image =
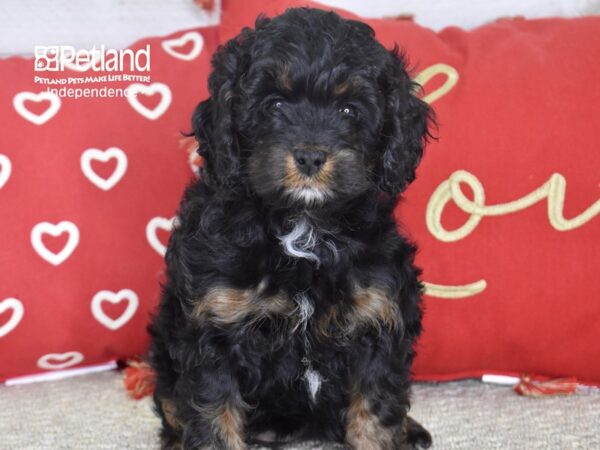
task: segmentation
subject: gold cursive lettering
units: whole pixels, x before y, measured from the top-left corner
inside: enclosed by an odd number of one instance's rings
[[[427,229],[438,239],[444,242],[453,242],[465,238],[475,229],[484,216],[496,216],[509,214],[525,209],[542,200],[547,198],[547,212],[549,221],[553,228],[559,231],[568,231],[579,227],[586,223],[600,213],[600,200],[598,200],[578,215],[570,219],[565,218],[563,214],[566,188],[566,180],[560,173],[553,173],[545,184],[523,197],[507,203],[492,205],[485,205],[485,194],[483,186],[477,178],[468,171],[458,170],[451,175],[448,179],[441,183],[431,196],[427,206],[426,217]],[[441,223],[441,218],[444,208],[451,199],[459,208],[470,216],[465,223],[455,230],[446,230]],[[460,189],[461,182],[467,184],[473,192],[473,200],[468,199]]]
[[[547,211],[549,222],[556,231],[568,231],[582,226],[600,213],[600,198],[582,212],[571,219],[565,218],[563,213],[566,189],[566,180],[561,174],[557,173],[552,174],[546,183],[523,197],[506,203],[493,205],[485,205],[485,191],[479,180],[470,172],[463,170],[458,170],[438,186],[430,198],[426,212],[426,221],[427,227],[431,234],[443,242],[455,242],[468,236],[477,226],[484,216],[496,216],[509,214],[525,209],[542,200],[547,198]],[[448,286],[425,283],[426,295],[442,298],[462,298],[478,294],[485,290],[487,283],[484,279],[477,282],[461,286]],[[466,222],[455,230],[446,230],[440,221],[444,208],[451,200],[469,216]],[[468,199],[463,193],[460,187],[461,183],[467,184],[473,192],[473,200]]]
[[[423,97],[422,100],[430,104],[447,94],[457,83],[459,79],[459,73],[451,66],[444,63],[439,63],[432,65],[420,72],[414,79],[419,85],[423,86],[438,74],[444,74],[446,78],[445,82],[438,88]]]

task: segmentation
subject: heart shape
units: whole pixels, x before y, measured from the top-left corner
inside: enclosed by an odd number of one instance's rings
[[[31,233],[31,243],[36,252],[45,260],[53,265],[58,266],[70,256],[78,244],[79,240],[79,231],[77,227],[74,223],[67,221],[63,221],[57,224],[53,224],[48,222],[41,222],[34,226]],[[42,235],[47,234],[56,237],[65,232],[68,233],[69,237],[67,242],[63,248],[59,253],[55,253],[49,250],[44,244],[42,240]]]
[[[155,217],[149,221],[146,227],[146,236],[149,243],[152,248],[157,251],[160,255],[164,257],[166,253],[166,246],[161,243],[157,235],[157,231],[159,228],[169,232],[174,228],[176,217],[169,219],[162,217]]]
[[[0,175],[0,187],[1,189],[8,180],[10,176],[12,171],[12,167],[11,162],[7,156],[0,154],[0,168],[1,166]]]
[[[95,148],[91,148],[84,151],[81,157],[80,163],[82,172],[94,185],[103,190],[108,191],[118,183],[125,173],[127,168],[127,155],[120,149],[115,147],[111,147],[104,151]],[[92,160],[106,162],[113,158],[117,159],[117,166],[111,175],[106,179],[98,175],[93,169],[91,165]]]
[[[177,38],[166,40],[161,43],[161,45],[166,52],[172,56],[185,61],[190,61],[197,57],[202,51],[204,42],[201,34],[194,31],[190,31]],[[187,54],[179,52],[174,48],[178,47],[182,47],[190,42],[193,42],[193,47]]]
[[[165,113],[171,103],[172,97],[170,88],[164,83],[157,82],[149,85],[138,83],[130,84],[127,89],[129,93],[127,99],[131,106],[140,114],[150,120],[155,120]],[[140,93],[144,95],[152,95],[158,93],[161,95],[161,100],[152,110],[139,102],[138,96]]]
[[[59,96],[51,92],[43,91],[39,93],[27,92],[22,92],[16,95],[13,99],[13,105],[16,111],[24,118],[34,124],[41,125],[45,123],[53,117],[57,113],[61,106],[61,101]],[[25,107],[25,101],[33,101],[35,102],[48,101],[51,103],[44,112],[40,114],[33,113]]]
[[[124,289],[116,293],[106,290],[102,290],[95,294],[91,302],[91,307],[92,313],[96,320],[111,330],[115,330],[123,326],[130,320],[137,310],[139,303],[138,297],[136,293],[129,289]],[[102,308],[102,303],[106,301],[115,304],[125,300],[129,304],[118,319],[113,319],[106,314]]]
[[[15,298],[8,298],[0,302],[0,314],[9,309],[12,309],[12,313],[11,317],[4,325],[0,326],[0,338],[5,336],[9,333],[16,328],[16,327],[21,321],[24,314],[24,309],[23,305],[21,301]]]
[[[50,353],[43,356],[38,359],[37,363],[38,367],[48,370],[58,370],[73,366],[78,364],[82,362],[84,358],[82,353],[74,351],[62,353]]]

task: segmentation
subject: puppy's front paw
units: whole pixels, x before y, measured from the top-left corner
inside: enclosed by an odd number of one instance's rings
[[[163,438],[161,439],[160,448],[162,450],[182,450],[183,447],[179,438]]]
[[[432,438],[429,432],[419,423],[410,417],[407,416],[405,422],[405,448],[407,450],[428,449],[432,444]]]

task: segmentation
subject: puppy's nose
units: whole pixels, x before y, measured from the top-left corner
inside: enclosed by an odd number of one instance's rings
[[[327,156],[324,151],[317,150],[295,149],[293,153],[296,165],[299,171],[304,174],[310,176],[320,171],[325,161]]]

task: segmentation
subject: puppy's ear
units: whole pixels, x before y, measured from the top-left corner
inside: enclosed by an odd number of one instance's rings
[[[422,157],[425,142],[429,135],[429,126],[433,119],[433,114],[428,104],[414,96],[420,85],[410,80],[403,57],[399,52],[397,47],[389,53],[390,60],[383,74],[384,78],[385,107],[383,131],[383,151],[381,157],[379,176],[379,186],[381,190],[395,196],[401,192],[415,179],[415,171]]]
[[[198,146],[197,153],[205,158],[210,152],[210,147],[213,143],[213,102],[212,98],[208,98],[200,103],[196,108],[192,116],[192,135],[195,136]]]
[[[210,98],[200,103],[193,114],[192,121],[193,132],[199,144],[198,153],[203,157],[205,162],[201,174],[203,181],[208,184],[219,185],[231,185],[237,181],[240,167],[237,133],[235,127],[234,112],[235,104],[239,99],[239,81],[249,65],[249,49],[254,40],[254,31],[246,27],[238,36],[219,48],[212,58],[212,64],[213,70],[208,79]]]

